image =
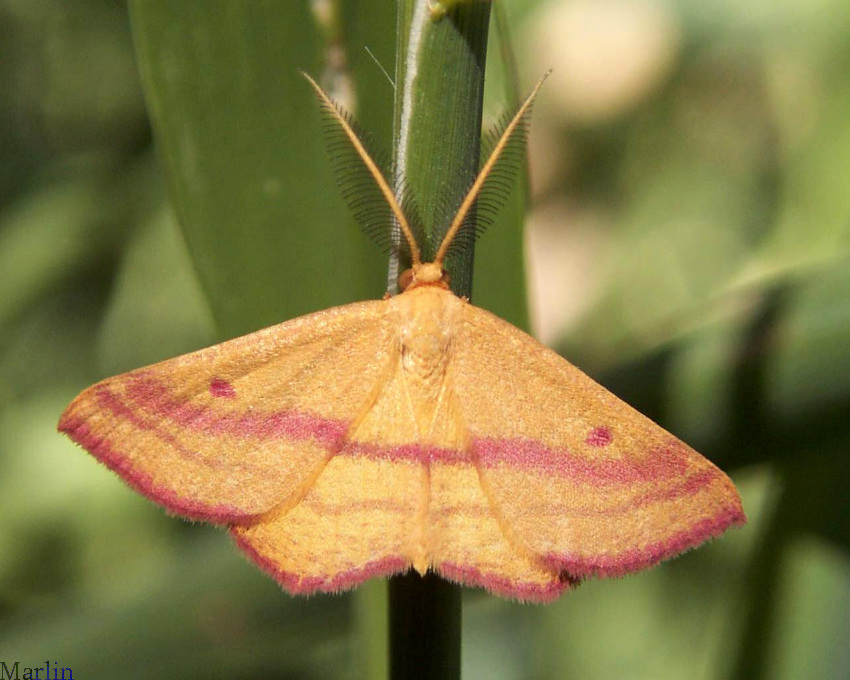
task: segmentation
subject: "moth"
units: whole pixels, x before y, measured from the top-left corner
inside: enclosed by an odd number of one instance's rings
[[[519,329],[451,292],[443,262],[450,248],[475,236],[473,215],[484,197],[500,190],[498,167],[522,146],[532,103],[542,81],[505,123],[477,177],[455,211],[433,256],[425,257],[405,192],[393,189],[345,113],[307,76],[342,147],[355,159],[393,223],[412,266],[400,276],[399,295],[327,309],[214,346],[102,381],[80,393],[61,416],[58,428],[144,495],[176,514],[226,526],[240,548],[291,593],[337,592],[374,577],[432,570],[444,578],[518,600],[545,602],[588,577],[616,577],[656,564],[746,521],[740,498],[731,480],[707,459],[614,396],[567,361]],[[376,204],[353,196],[354,209]]]

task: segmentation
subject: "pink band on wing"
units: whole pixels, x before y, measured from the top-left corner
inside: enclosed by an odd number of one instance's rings
[[[626,484],[679,478],[687,472],[686,449],[676,442],[646,452],[636,456],[619,459],[601,459],[575,454],[565,449],[552,449],[535,440],[521,438],[507,439],[480,438],[473,441],[473,449],[485,467],[497,467],[505,465],[518,469],[541,472],[599,484],[613,483]]]

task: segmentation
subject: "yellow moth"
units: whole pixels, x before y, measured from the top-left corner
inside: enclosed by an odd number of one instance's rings
[[[325,310],[196,352],[104,380],[81,393],[63,413],[58,428],[124,478],[129,485],[174,513],[227,526],[239,547],[292,593],[340,591],[372,577],[429,569],[450,580],[521,600],[548,601],[585,577],[617,576],[656,564],[746,521],[733,482],[709,461],[593,381],[567,361],[512,325],[452,294],[442,263],[450,246],[469,228],[469,215],[493,171],[523,127],[540,84],[509,120],[449,225],[432,261],[425,261],[400,197],[393,191],[347,119],[313,80],[308,78],[324,108],[382,196],[405,242],[413,266],[400,277],[400,295]]]

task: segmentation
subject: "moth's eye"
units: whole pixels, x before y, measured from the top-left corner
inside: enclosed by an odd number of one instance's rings
[[[413,280],[413,269],[407,269],[400,274],[398,281],[398,287],[402,292],[409,287]]]
[[[446,269],[442,269],[442,277],[441,281],[447,285],[448,286],[450,285],[451,281],[451,277],[449,273]]]

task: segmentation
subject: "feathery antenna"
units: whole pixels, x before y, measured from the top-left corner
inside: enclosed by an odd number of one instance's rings
[[[417,266],[421,264],[421,252],[410,224],[395,194],[387,182],[378,165],[370,155],[348,116],[324,91],[312,77],[302,71],[302,74],[315,91],[323,110],[338,126],[374,181],[396,221],[408,244],[412,263]],[[359,189],[359,183],[355,181],[344,189],[344,196],[356,214],[370,212],[368,204],[363,198],[351,195]],[[329,148],[331,152],[337,151],[336,144],[330,144]],[[344,166],[339,169],[344,173],[348,169]]]
[[[523,149],[531,109],[537,93],[551,71],[549,71],[540,80],[514,114],[505,124],[501,134],[493,144],[492,150],[466,195],[463,199],[437,251],[434,262],[441,266],[452,242],[466,222],[468,216],[489,179],[496,182],[495,198],[500,206],[510,189],[497,174],[493,176],[493,171],[499,161],[505,157],[513,142],[518,141]]]

